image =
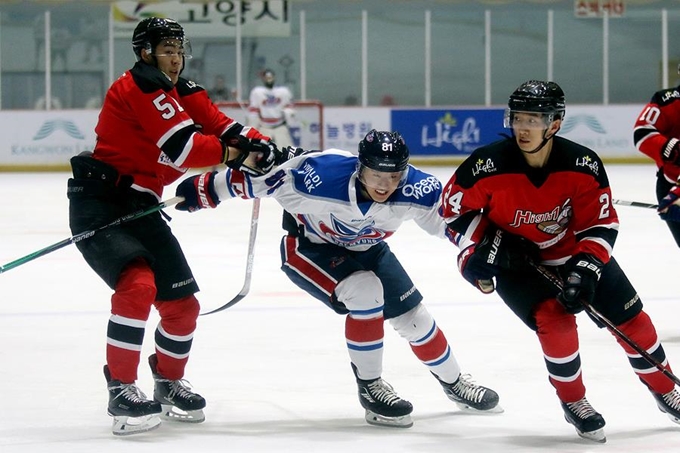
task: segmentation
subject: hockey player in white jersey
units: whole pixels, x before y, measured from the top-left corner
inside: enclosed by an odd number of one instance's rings
[[[186,199],[176,209],[191,211],[212,207],[229,198],[273,197],[284,209],[284,227],[287,231],[281,242],[282,269],[295,284],[346,318],[345,335],[351,366],[356,378],[360,403],[365,410],[366,421],[370,424],[403,427],[411,427],[412,404],[401,398],[382,377],[384,321],[388,320],[399,335],[408,341],[413,352],[440,383],[447,397],[463,409],[476,412],[501,412],[497,392],[472,382],[470,375],[463,374],[442,331],[421,301],[421,295],[385,241],[404,221],[413,220],[428,233],[448,240],[446,225],[438,213],[442,184],[437,178],[410,165],[408,147],[399,133],[371,130],[360,143],[358,156],[336,149],[302,154],[285,162],[267,176],[255,177],[230,169],[223,173],[210,172],[188,178],[178,186],[176,194]]]
[[[255,87],[250,91],[248,113],[248,125],[256,128],[264,135],[270,136],[280,149],[288,146],[292,146],[293,142],[290,134],[289,127],[295,116],[292,92],[285,86],[275,85],[275,73],[270,69],[265,69],[262,74],[263,85]]]

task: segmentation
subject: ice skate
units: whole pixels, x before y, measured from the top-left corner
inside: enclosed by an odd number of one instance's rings
[[[203,410],[206,405],[205,399],[200,395],[191,391],[186,381],[182,380],[172,380],[166,379],[157,373],[157,356],[154,354],[149,357],[149,364],[152,371],[155,384],[154,391],[154,400],[162,405],[161,419],[169,421],[175,421],[189,423],[201,423],[206,419]]]
[[[433,373],[443,388],[445,393],[449,399],[457,404],[459,408],[470,412],[481,413],[500,413],[505,412],[499,404],[499,397],[497,393],[490,389],[472,382],[470,374],[460,374],[457,381],[451,384],[442,381],[438,376]]]
[[[669,418],[674,422],[680,424],[680,393],[675,389],[665,394],[662,394],[651,391],[657,403],[657,405],[660,411],[666,413]]]
[[[365,410],[365,418],[368,423],[373,425],[406,428],[410,427],[414,424],[410,415],[413,409],[411,403],[400,398],[389,384],[380,378],[372,380],[363,380],[358,377],[356,367],[352,363],[352,368],[355,374],[357,382],[359,399],[362,406]]]
[[[135,384],[124,384],[117,380],[112,380],[110,374],[108,366],[104,365],[104,373],[106,378],[109,395],[108,414],[113,417],[112,434],[121,436],[135,434],[152,430],[160,426],[161,421],[157,414],[161,413],[161,406],[159,403],[152,401],[146,399],[146,395],[137,388]]]
[[[578,401],[570,403],[561,402],[566,421],[574,426],[579,436],[586,439],[601,443],[605,443],[606,439],[604,431],[605,422],[603,418],[590,404],[585,397]]]

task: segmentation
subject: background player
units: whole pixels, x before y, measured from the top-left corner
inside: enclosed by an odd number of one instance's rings
[[[263,85],[255,87],[250,91],[248,113],[248,124],[257,128],[264,134],[272,138],[280,149],[294,144],[288,128],[295,115],[292,92],[286,87],[276,85],[275,73],[270,69],[264,69],[261,78]]]
[[[96,228],[124,215],[155,205],[160,201],[164,187],[183,175],[187,168],[212,166],[222,163],[257,174],[270,170],[278,151],[268,138],[222,114],[199,85],[180,76],[191,51],[182,28],[175,20],[152,17],[141,21],[133,32],[132,46],[138,62],[111,85],[106,95],[96,128],[97,140],[94,152],[72,158],[73,178],[68,181],[70,227],[74,234]],[[178,242],[159,212],[78,242],[77,246],[90,266],[114,291],[111,301],[111,315],[108,323],[105,373],[109,395],[108,413],[114,417],[113,433],[123,435],[149,430],[159,426],[158,412],[167,420],[198,422],[204,421],[205,398],[191,391],[182,379],[189,356],[200,305],[194,295],[199,290]],[[155,381],[154,400],[148,400],[135,384],[146,323],[153,304],[161,317],[155,332],[156,353],[148,358]],[[245,158],[254,150],[261,160],[252,167],[245,166]]]
[[[605,441],[603,417],[588,402],[582,375],[577,327],[574,315],[584,309],[582,300],[591,304],[631,339],[669,369],[669,365],[653,324],[643,309],[641,300],[612,255],[612,251],[618,231],[618,217],[613,205],[607,174],[600,159],[592,150],[557,136],[565,113],[564,93],[556,83],[532,80],[521,84],[510,97],[504,125],[512,130],[514,136],[477,149],[458,168],[444,189],[442,211],[452,233],[456,235],[460,245],[459,266],[464,277],[484,293],[496,291],[518,317],[536,332],[552,384],[562,405],[566,420],[574,426],[581,437],[601,442]],[[628,345],[616,337],[626,353],[633,370],[651,392],[660,410],[680,424],[680,396],[669,378],[648,363]],[[531,261],[542,264],[548,272],[563,280],[561,292],[531,265]]]
[[[380,425],[403,427],[411,426],[412,404],[400,397],[382,377],[384,321],[388,319],[392,326],[410,345],[415,355],[437,379],[450,399],[465,409],[484,412],[501,412],[497,392],[473,383],[468,375],[463,375],[443,333],[423,304],[421,295],[385,241],[407,220],[413,220],[427,233],[446,239],[446,226],[439,214],[441,183],[437,178],[409,165],[409,149],[399,133],[371,130],[360,143],[358,157],[346,151],[331,150],[298,156],[281,165],[267,177],[254,178],[235,169],[222,174],[211,172],[189,178],[178,185],[177,194],[187,199],[176,208],[190,211],[215,206],[222,200],[233,198],[273,197],[285,209],[284,226],[288,233],[281,241],[282,269],[295,284],[339,314],[346,316],[345,337],[361,403],[368,423]]]
[[[665,221],[678,246],[680,246],[680,207],[675,203],[680,196],[680,187],[678,183],[680,172],[680,87],[663,89],[654,93],[650,101],[643,109],[635,122],[633,136],[635,145],[638,150],[653,159],[657,166],[658,170],[656,174],[656,196],[659,203],[659,215]]]

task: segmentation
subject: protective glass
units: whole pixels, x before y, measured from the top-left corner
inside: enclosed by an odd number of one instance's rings
[[[504,128],[521,129],[535,129],[542,130],[547,129],[552,121],[553,114],[549,114],[533,112],[516,111],[506,108],[504,116]]]

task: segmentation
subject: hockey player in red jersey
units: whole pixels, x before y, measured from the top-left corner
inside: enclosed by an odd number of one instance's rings
[[[463,277],[486,294],[496,291],[513,312],[538,335],[551,383],[555,389],[567,421],[573,425],[581,437],[601,442],[605,441],[603,417],[588,402],[582,374],[575,314],[585,309],[581,301],[588,302],[614,324],[622,332],[669,370],[670,366],[651,320],[644,311],[640,298],[612,255],[619,224],[612,200],[607,174],[599,157],[592,150],[557,136],[565,113],[564,93],[556,83],[531,80],[520,85],[510,97],[504,125],[512,130],[513,136],[478,149],[458,167],[442,193],[442,213],[452,233],[457,234],[460,248],[459,267]],[[645,360],[617,336],[635,373],[651,392],[659,409],[680,424],[680,395],[675,389],[674,382]],[[536,267],[564,281],[561,291]]]
[[[189,168],[214,166],[221,163],[255,175],[263,174],[272,168],[280,154],[268,137],[225,116],[210,100],[202,87],[180,76],[190,49],[182,28],[175,20],[152,17],[142,20],[134,31],[132,44],[137,63],[112,84],[106,95],[96,128],[97,140],[95,151],[71,158],[73,176],[68,183],[71,231],[75,234],[102,226],[126,214],[150,207],[160,201],[164,187],[176,180]],[[76,243],[89,266],[114,290],[107,332],[105,373],[109,395],[108,413],[114,417],[113,433],[120,436],[155,429],[163,419],[188,422],[204,421],[205,399],[191,390],[183,379],[199,312],[199,304],[194,294],[199,290],[179,244],[159,212]],[[155,331],[155,353],[148,358],[155,382],[153,399],[148,399],[135,384],[146,323],[152,306],[158,310],[160,321]]]
[[[680,197],[680,185],[678,179],[680,175],[680,87],[659,90],[652,97],[650,101],[643,109],[635,122],[633,136],[635,145],[638,150],[653,159],[657,166],[656,196],[659,203],[658,211],[660,216],[667,224],[677,244],[680,248],[680,202],[676,203]]]

